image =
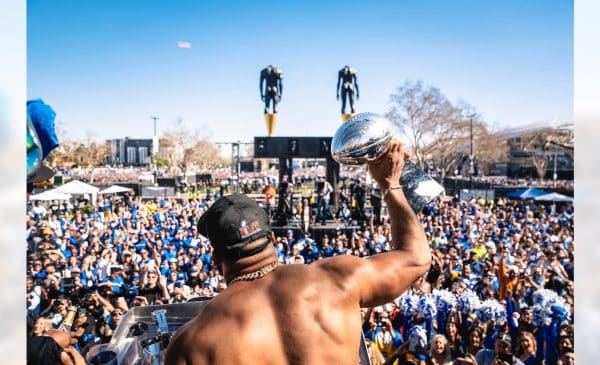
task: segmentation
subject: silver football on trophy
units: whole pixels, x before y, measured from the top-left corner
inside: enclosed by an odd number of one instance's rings
[[[342,164],[351,165],[359,165],[365,163],[370,160],[375,160],[386,152],[389,144],[393,136],[391,132],[389,123],[386,118],[373,113],[360,113],[343,123],[338,129],[332,140],[331,151],[333,159]]]
[[[332,158],[341,164],[352,165],[359,165],[377,159],[386,152],[393,137],[390,123],[385,117],[372,113],[361,113],[341,124],[332,139],[331,148]],[[419,212],[435,197],[443,193],[445,189],[410,160],[405,163],[400,182],[406,197],[414,211]]]

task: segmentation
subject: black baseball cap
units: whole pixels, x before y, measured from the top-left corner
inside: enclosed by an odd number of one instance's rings
[[[243,194],[235,194],[221,197],[202,215],[198,223],[198,232],[209,239],[216,253],[223,257],[235,260],[244,257],[251,256],[261,251],[270,244],[269,240],[264,244],[251,250],[244,250],[245,246],[258,238],[271,236],[271,230],[267,213],[253,200]]]
[[[512,341],[511,336],[507,333],[502,332],[504,333],[499,333],[495,340],[497,340],[506,344],[510,346],[512,345]]]

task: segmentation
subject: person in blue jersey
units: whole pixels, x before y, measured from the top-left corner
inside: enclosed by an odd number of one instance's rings
[[[334,254],[334,250],[332,246],[330,245],[330,241],[329,237],[326,233],[321,239],[321,246],[319,250],[319,254],[320,253],[322,257],[332,257]]]

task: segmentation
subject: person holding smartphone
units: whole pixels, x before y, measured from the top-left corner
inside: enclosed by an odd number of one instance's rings
[[[494,350],[486,349],[485,348],[477,352],[476,357],[477,363],[480,365],[525,365],[522,361],[511,353],[512,343],[512,337],[507,333],[499,333],[494,340]]]

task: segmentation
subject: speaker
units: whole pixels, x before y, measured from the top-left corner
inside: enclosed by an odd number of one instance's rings
[[[255,149],[254,154],[255,152],[255,157],[264,157],[268,156],[267,149],[268,143],[266,138],[255,138]]]
[[[300,145],[299,140],[295,139],[289,139],[288,142],[288,156],[299,156],[300,154],[300,149],[299,151]]]
[[[286,158],[290,157],[307,158],[331,158],[330,149],[331,141],[332,137],[255,137],[254,147],[254,158]]]

